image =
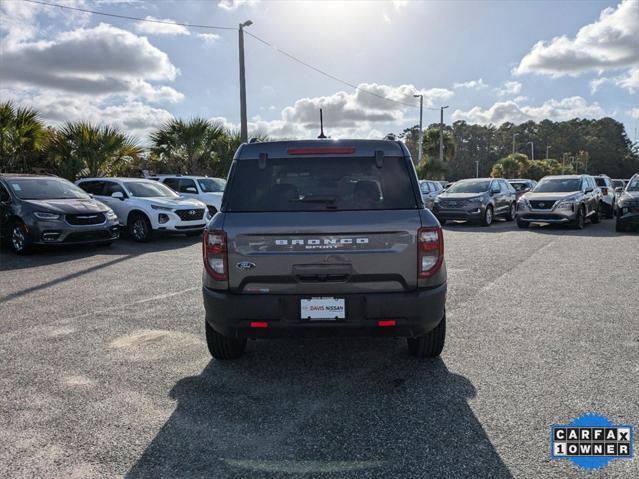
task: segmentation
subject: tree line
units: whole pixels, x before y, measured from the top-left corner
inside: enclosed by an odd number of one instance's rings
[[[68,122],[56,127],[44,124],[36,110],[17,106],[11,102],[0,103],[0,172],[53,173],[72,180],[90,176],[141,176],[145,170],[156,174],[175,173],[226,177],[234,154],[241,142],[239,131],[232,130],[219,123],[200,118],[171,120],[151,132],[149,146],[143,147],[139,140],[115,127],[84,122]],[[639,149],[629,139],[622,124],[608,117],[597,120],[576,119],[562,122],[542,121],[519,124],[505,123],[498,127],[466,124],[463,120],[443,127],[443,159],[440,160],[440,132],[438,123],[428,126],[423,133],[423,160],[415,166],[420,178],[455,180],[475,176],[521,177],[538,179],[545,175],[576,172],[604,173],[614,178],[627,178],[639,170]],[[420,134],[418,125],[399,133],[416,162]]]

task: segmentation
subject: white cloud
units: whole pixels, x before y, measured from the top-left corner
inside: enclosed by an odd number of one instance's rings
[[[69,91],[73,93],[112,94],[123,94],[141,89],[148,94],[153,88],[146,80],[174,80],[178,72],[164,52],[151,45],[147,39],[107,24],[101,24],[92,28],[81,28],[57,35],[53,40],[23,43],[3,52],[3,82],[25,85],[32,85]],[[165,96],[168,90],[160,88]]]
[[[181,25],[176,25],[174,20],[170,19],[161,19],[150,16],[145,17],[146,22],[140,21],[135,24],[136,31],[143,34],[154,35],[190,35],[190,31],[185,27]],[[154,23],[156,22],[167,22],[165,23]]]
[[[113,125],[138,138],[141,142],[145,142],[150,131],[173,117],[166,109],[151,107],[136,99],[127,98],[117,104],[111,104],[111,97],[97,98],[91,95],[69,95],[65,93],[53,90],[28,88],[19,90],[11,89],[12,98],[17,104],[34,108],[38,111],[45,122],[55,125],[70,121],[89,121],[93,123]],[[1,90],[0,96],[6,97],[6,90]]]
[[[603,10],[598,20],[581,28],[573,39],[565,35],[553,38],[549,43],[543,41],[537,42],[514,70],[514,74],[536,73],[554,76],[575,75],[585,72],[626,68],[639,65],[639,2],[635,0],[623,0],[617,7],[610,7]]]
[[[285,107],[281,112],[281,119],[265,120],[255,116],[249,124],[250,134],[261,133],[277,138],[311,138],[319,135],[319,109],[323,108],[325,132],[332,137],[354,137],[358,138],[383,137],[379,130],[379,124],[401,125],[406,121],[406,114],[409,110],[417,117],[417,111],[405,105],[419,106],[414,94],[423,94],[425,106],[431,107],[436,103],[448,99],[454,95],[452,91],[441,88],[419,90],[413,85],[394,86],[362,83],[355,92],[350,93],[342,91],[326,96],[299,99],[291,106]],[[212,120],[220,121],[230,128],[238,127],[221,117],[216,117]],[[381,98],[365,93],[365,90],[402,103],[390,102]]]
[[[521,82],[515,81],[506,81],[501,88],[497,88],[496,91],[499,96],[504,96],[517,95],[521,92],[522,86]]]
[[[221,39],[220,35],[212,33],[198,33],[197,37],[202,39],[206,45],[212,45],[216,43]]]
[[[472,124],[490,124],[499,125],[505,122],[511,122],[517,124],[532,120],[538,122],[545,119],[556,121],[564,121],[576,118],[595,118],[604,116],[604,112],[597,102],[589,104],[583,97],[575,96],[559,100],[551,99],[538,106],[521,106],[513,101],[498,102],[486,109],[477,106],[467,111],[457,110],[452,114],[453,121],[463,120]]]
[[[454,88],[465,88],[479,90],[487,88],[489,86],[485,83],[484,83],[482,78],[477,79],[479,80],[471,80],[466,82],[458,83],[454,83]]]
[[[639,119],[639,108],[634,108],[628,111],[627,112],[628,115],[635,119]]]
[[[261,0],[219,0],[218,7],[223,9],[227,11],[232,11],[237,9],[243,6],[247,6],[251,7],[257,5]]]
[[[614,85],[620,88],[626,89],[629,93],[633,93],[639,89],[639,66],[628,70],[620,75],[612,77],[600,77],[590,81],[591,93],[595,94],[603,85],[610,84]]]

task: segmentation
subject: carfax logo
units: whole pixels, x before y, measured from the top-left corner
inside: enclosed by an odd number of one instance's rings
[[[604,416],[593,414],[586,414],[575,419],[567,425],[551,425],[551,459],[569,459],[575,464],[586,469],[598,469],[606,466],[612,459],[632,459],[634,447],[634,433],[632,425],[616,425]]]

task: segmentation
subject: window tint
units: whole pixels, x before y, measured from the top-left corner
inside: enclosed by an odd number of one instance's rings
[[[424,182],[420,182],[420,187],[421,193],[425,195],[431,192],[431,187],[429,184],[429,182],[423,181]]]
[[[0,182],[0,202],[6,202],[10,200],[10,196],[6,188]]]
[[[178,191],[182,193],[197,193],[197,188],[194,180],[182,178],[179,183],[179,189]],[[195,190],[193,191],[189,191],[188,188],[191,188]]]
[[[581,190],[581,180],[578,178],[546,178],[548,179],[543,179],[538,183],[534,189],[535,192],[574,192]]]
[[[203,193],[216,192],[223,192],[226,185],[226,181],[222,179],[214,178],[205,178],[199,179],[197,181],[200,187],[200,189]]]
[[[491,185],[491,191],[498,192],[503,192],[501,185],[499,181],[493,181]]]
[[[303,158],[269,158],[264,168],[259,168],[257,160],[242,160],[235,163],[231,182],[227,191],[227,207],[229,211],[242,212],[294,211],[351,210],[414,209],[417,205],[410,179],[410,175],[403,158],[385,157],[381,169],[377,166],[374,158]]]
[[[461,180],[456,182],[449,187],[447,191],[449,193],[482,193],[488,191],[490,186],[490,180]]]
[[[604,187],[608,186],[608,183],[606,178],[598,177],[596,178],[595,179],[596,185],[600,187]]]
[[[88,193],[95,195],[103,195],[104,183],[103,181],[87,181],[79,184],[82,189]]]
[[[151,181],[126,181],[124,184],[133,197],[158,197],[175,198],[179,196],[172,190],[163,184]]]
[[[179,187],[179,179],[177,178],[166,178],[163,180],[163,184],[176,191],[178,191]]]

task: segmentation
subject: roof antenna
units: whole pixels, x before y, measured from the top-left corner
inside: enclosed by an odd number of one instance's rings
[[[323,128],[323,113],[321,107],[320,109],[320,123],[321,131],[319,137],[318,135],[318,139],[325,139],[327,138],[324,133]]]

